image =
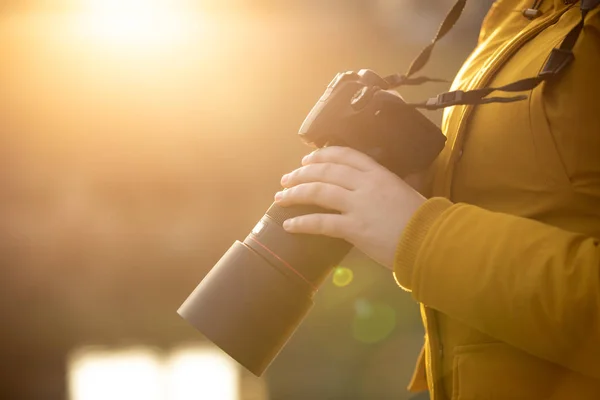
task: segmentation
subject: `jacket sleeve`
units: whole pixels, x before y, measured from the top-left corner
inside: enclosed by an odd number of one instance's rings
[[[394,276],[399,285],[410,291],[416,300],[495,338],[538,357],[564,366],[585,375],[600,379],[600,247],[598,239],[566,231],[521,217],[488,211],[472,205],[454,204],[444,198],[431,198],[421,207],[409,222],[398,245],[394,267]]]

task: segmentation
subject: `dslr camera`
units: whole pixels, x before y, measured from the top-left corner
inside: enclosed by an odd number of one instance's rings
[[[272,204],[243,241],[235,241],[179,308],[178,313],[205,336],[255,375],[260,376],[281,350],[312,307],[315,293],[324,280],[353,247],[346,241],[319,235],[291,234],[282,229],[282,223],[289,218],[304,214],[336,212],[309,205],[283,207]],[[339,72],[329,84],[300,127],[299,136],[305,143],[318,148],[334,145],[351,147],[368,155],[400,177],[425,169],[436,157],[444,146],[446,139],[438,127],[413,107],[406,103],[398,93],[389,89],[393,85],[371,70],[365,69],[356,72]]]

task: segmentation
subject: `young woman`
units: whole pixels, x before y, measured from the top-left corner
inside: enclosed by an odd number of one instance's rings
[[[420,303],[426,331],[425,345],[409,389],[414,391],[429,390],[432,399],[600,399],[600,128],[600,6],[587,13],[584,26],[573,47],[575,59],[559,75],[529,91],[527,100],[504,104],[452,107],[446,110],[442,126],[448,143],[428,173],[422,194],[365,155],[349,148],[327,147],[305,156],[302,167],[282,177],[282,185],[289,189],[275,194],[280,205],[308,203],[340,211],[339,215],[312,214],[286,221],[287,231],[326,235],[343,238],[384,266],[393,270],[396,281]],[[580,2],[564,0],[526,0],[499,0],[493,5],[482,26],[479,43],[454,80],[453,89],[467,90],[502,85],[539,74],[550,53],[581,20]],[[533,8],[539,10],[528,14],[520,11]]]

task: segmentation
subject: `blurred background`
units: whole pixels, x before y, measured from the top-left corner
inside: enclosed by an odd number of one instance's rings
[[[430,39],[455,0],[5,0],[0,3],[0,152],[0,399],[21,400],[170,399],[251,400],[409,399],[406,387],[424,336],[416,303],[396,285],[390,273],[353,251],[316,295],[316,306],[262,379],[250,375],[177,316],[176,309],[233,242],[244,238],[271,203],[281,175],[297,167],[302,156],[310,151],[296,136],[297,128],[336,72],[370,67],[384,75],[407,69],[411,60]],[[456,28],[436,49],[426,74],[451,79],[475,43],[481,21],[492,0],[477,0],[470,3]],[[401,91],[408,100],[421,100],[448,89],[448,84],[431,84]],[[439,124],[440,112],[426,114]]]

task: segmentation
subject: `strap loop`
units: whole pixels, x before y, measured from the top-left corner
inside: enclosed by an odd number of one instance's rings
[[[568,49],[553,48],[550,54],[548,59],[543,67],[542,71],[538,75],[540,78],[547,79],[551,76],[559,74],[562,70],[574,60],[574,55],[572,51]]]

